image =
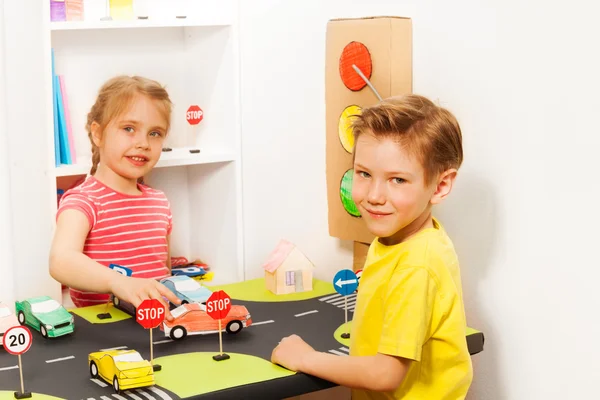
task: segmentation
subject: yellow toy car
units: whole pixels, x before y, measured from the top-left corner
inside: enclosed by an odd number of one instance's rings
[[[90,353],[88,358],[90,373],[93,379],[100,378],[112,385],[117,394],[124,390],[151,386],[155,384],[153,367],[149,361],[143,359],[136,350],[109,350]]]

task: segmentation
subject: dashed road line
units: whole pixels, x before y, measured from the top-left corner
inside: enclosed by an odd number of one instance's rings
[[[295,317],[299,317],[315,313],[318,313],[318,310],[312,310],[310,311],[309,311],[301,313],[295,315]]]
[[[154,345],[162,344],[167,343],[173,342],[173,340],[169,339],[165,339],[167,340],[164,340],[153,342]]]
[[[127,398],[122,396],[118,394],[113,394],[113,397],[117,398],[119,400],[128,400]]]
[[[115,347],[102,349],[99,351],[105,351],[116,350],[127,349],[127,346],[117,346],[119,347]]]
[[[92,378],[90,380],[95,383],[101,387],[106,387],[109,385],[104,382],[98,379]]]
[[[144,391],[140,389],[137,389],[136,392],[141,394],[146,397],[146,398],[150,400],[154,400],[154,397],[150,396],[149,394]]]
[[[48,360],[44,361],[47,363],[52,363],[62,361],[68,360],[70,359],[74,359],[75,357],[71,355],[72,356],[70,356],[59,358]]]
[[[345,347],[340,347],[339,350],[341,350],[349,354],[349,348]]]
[[[276,322],[273,320],[268,320],[267,321],[255,322],[251,322],[253,323],[249,326],[260,325]]]
[[[327,350],[331,353],[339,356],[348,356],[348,354],[346,353],[344,353],[334,349],[330,349],[332,350]]]
[[[8,370],[17,369],[19,368],[18,365],[15,365],[13,366],[0,368],[0,371],[4,371]]]
[[[135,394],[129,390],[128,390],[124,392],[126,394],[135,400],[143,400],[143,399]]]
[[[99,397],[103,400],[112,400],[110,397],[104,396]]]
[[[172,400],[172,398],[163,391],[153,386],[149,387],[148,389],[151,391],[155,393],[164,400]]]
[[[340,294],[334,294],[332,295],[320,298],[319,300],[322,301],[326,301],[332,299],[334,299],[341,296]]]

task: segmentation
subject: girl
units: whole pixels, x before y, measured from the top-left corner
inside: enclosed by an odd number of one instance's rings
[[[177,297],[157,280],[170,275],[169,235],[172,229],[172,217],[168,200],[161,191],[147,187],[140,182],[159,160],[165,138],[169,130],[172,104],[166,91],[158,82],[141,77],[118,76],[108,81],[101,87],[96,101],[88,115],[86,127],[92,148],[92,167],[89,175],[82,184],[68,191],[62,196],[56,217],[57,225],[50,253],[50,273],[53,278],[70,288],[70,295],[76,307],[82,307],[109,302],[111,293],[137,307],[144,299],[153,298],[164,303],[163,296],[175,304],[179,304]],[[124,266],[134,271],[131,278],[106,268],[112,263]],[[166,304],[167,319],[172,319]]]

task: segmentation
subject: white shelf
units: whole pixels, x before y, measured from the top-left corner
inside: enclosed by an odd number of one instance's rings
[[[174,18],[170,19],[137,19],[133,20],[81,21],[59,21],[50,23],[50,28],[52,31],[73,30],[115,29],[150,28],[190,27],[195,27],[228,26],[232,24],[231,16],[227,14],[221,15],[220,14],[208,15],[202,19],[195,17],[191,19],[187,18],[183,19]]]
[[[205,153],[190,153],[190,148],[175,148],[171,151],[162,153],[160,159],[155,168],[195,165],[235,161],[237,156],[233,153],[213,153],[209,152]],[[58,177],[80,175],[88,174],[91,167],[91,161],[87,159],[72,165],[62,165],[55,168],[55,176]]]

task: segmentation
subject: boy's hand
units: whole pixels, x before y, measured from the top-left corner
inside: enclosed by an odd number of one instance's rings
[[[163,296],[173,303],[179,305],[181,301],[174,293],[161,283],[153,279],[149,279],[130,277],[125,276],[117,273],[110,283],[110,291],[117,297],[132,304],[136,309],[141,304],[143,300],[150,299],[158,299],[165,307],[165,318],[169,321],[174,320],[169,310],[169,306],[165,301]]]
[[[287,337],[284,337],[274,349],[271,358],[272,363],[278,364],[290,370],[302,373],[304,357],[308,354],[316,351],[297,335],[294,334]]]

